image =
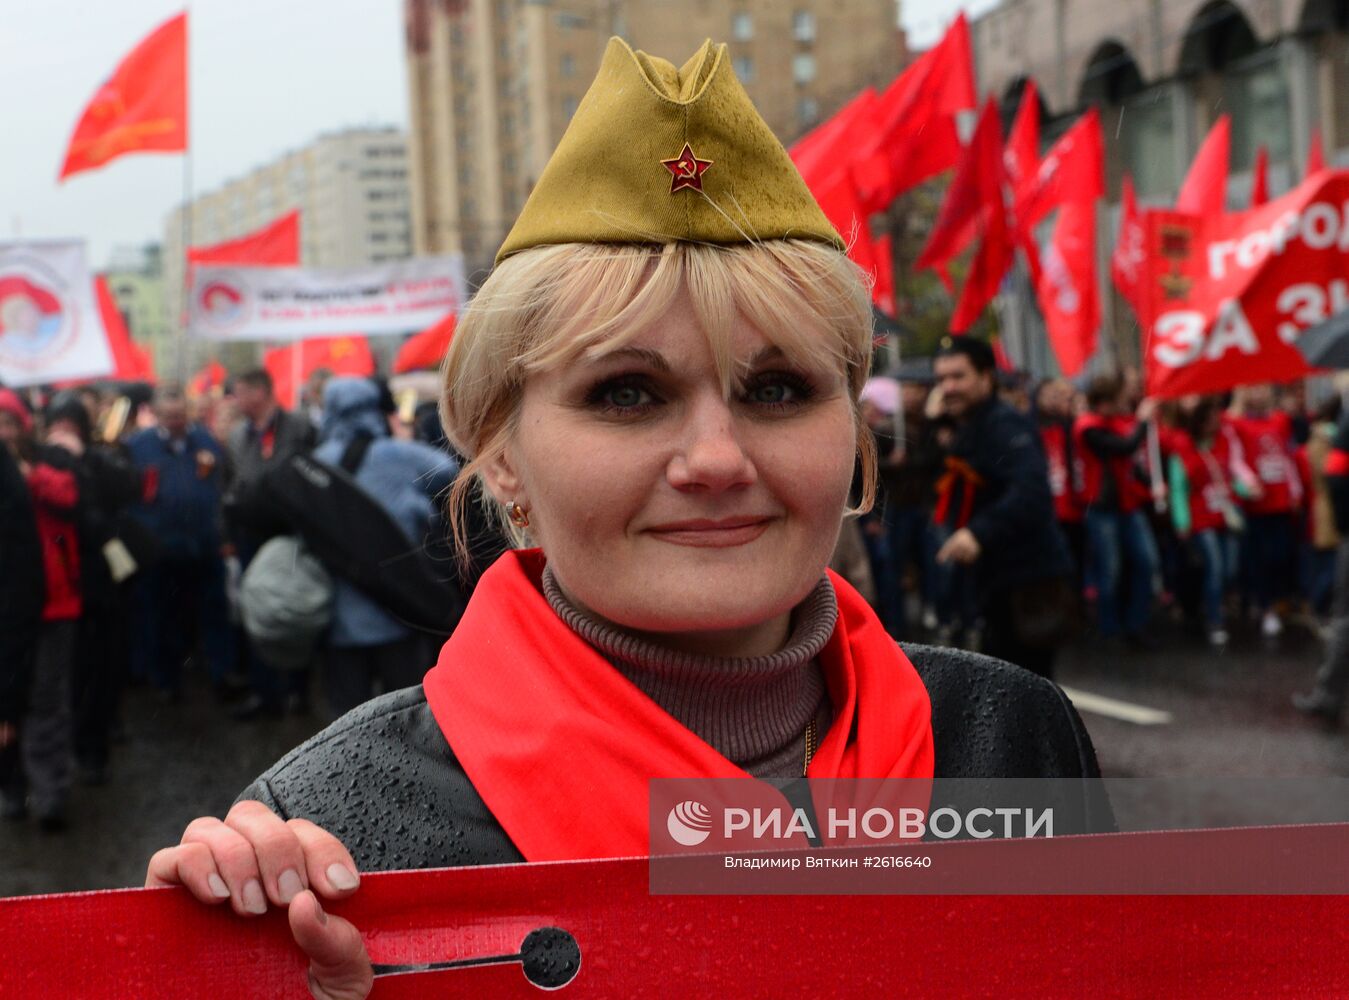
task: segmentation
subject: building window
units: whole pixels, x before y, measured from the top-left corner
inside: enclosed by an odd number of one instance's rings
[[[753,82],[754,76],[754,69],[753,58],[746,56],[735,57],[733,64],[736,76],[743,83],[747,84]]]
[[[814,42],[816,35],[816,24],[813,12],[805,10],[798,10],[793,13],[792,23],[794,39],[799,42]]]
[[[819,108],[817,100],[813,98],[807,97],[797,101],[797,113],[798,125],[803,128],[807,128],[817,123],[819,115]]]
[[[793,75],[795,82],[799,85],[807,84],[814,81],[816,74],[816,65],[814,55],[806,52],[793,56]]]
[[[751,13],[741,11],[732,14],[732,24],[731,33],[733,41],[750,41],[753,37],[753,23]]]
[[[566,53],[561,56],[560,71],[560,75],[564,78],[570,78],[574,76],[575,70],[575,61],[573,57],[570,53]]]

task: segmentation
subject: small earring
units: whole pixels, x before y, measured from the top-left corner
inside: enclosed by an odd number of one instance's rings
[[[530,523],[528,513],[516,502],[513,500],[507,504],[507,510],[509,518],[512,524],[519,528],[524,528],[528,527]]]

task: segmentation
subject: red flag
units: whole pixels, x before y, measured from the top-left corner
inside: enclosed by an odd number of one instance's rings
[[[1064,133],[1044,157],[1035,179],[1021,199],[1017,223],[1028,230],[1047,216],[1056,207],[1072,201],[1094,200],[1104,194],[1104,142],[1098,111],[1093,105]]]
[[[287,408],[294,409],[298,395],[295,351],[300,351],[298,377],[301,382],[316,370],[322,368],[339,375],[369,376],[375,372],[375,364],[367,339],[362,336],[349,335],[324,338],[315,338],[267,351],[264,356],[264,367],[272,376],[276,398]]]
[[[824,213],[848,244],[848,255],[873,278],[873,299],[886,280],[880,271],[884,265],[871,238],[866,209],[859,198],[850,165],[856,146],[874,131],[876,99],[875,91],[867,87],[836,114],[793,144],[789,152]]]
[[[114,367],[111,377],[117,380],[155,382],[156,376],[150,353],[133,341],[123,319],[122,315],[104,277],[100,275],[94,278],[96,295],[101,316],[107,336]]]
[[[1250,207],[1255,208],[1265,204],[1269,199],[1268,184],[1268,153],[1265,146],[1261,145],[1258,149],[1253,169],[1252,188],[1250,202]]]
[[[1037,298],[1046,324],[1050,342],[1063,375],[1070,378],[1078,375],[1095,352],[1101,313],[1096,274],[1096,202],[1092,199],[1066,202],[1059,209],[1049,247],[1042,259],[1043,265],[1036,289]]]
[[[300,214],[297,209],[262,228],[238,238],[208,246],[189,248],[188,261],[194,264],[229,264],[263,266],[297,266],[300,262]]]
[[[1122,187],[1119,223],[1116,241],[1111,260],[1111,273],[1114,284],[1122,296],[1141,318],[1140,305],[1141,284],[1143,279],[1144,253],[1144,237],[1143,220],[1138,208],[1134,186],[1130,175],[1125,174]]]
[[[214,389],[222,386],[228,377],[228,373],[224,366],[217,360],[213,359],[198,372],[190,381],[188,387],[188,394],[196,399],[207,395]]]
[[[1315,173],[1325,169],[1325,164],[1321,134],[1319,128],[1315,128],[1312,132],[1308,153],[1305,173],[1308,177]]]
[[[161,25],[128,54],[90,100],[74,130],[58,180],[101,166],[122,155],[134,152],[186,152],[188,127],[187,76],[187,15],[183,12]]]
[[[398,351],[393,363],[392,372],[398,374],[419,369],[438,367],[449,348],[456,325],[456,315],[450,312],[440,321],[408,339]]]
[[[1226,209],[1226,189],[1229,167],[1231,126],[1229,115],[1223,114],[1213,126],[1200,148],[1181,187],[1175,206],[1176,212],[1200,215],[1221,215]]]
[[[961,297],[951,321],[951,331],[963,332],[971,326],[985,307],[997,293],[1002,280],[1012,263],[1014,249],[1007,226],[1005,213],[1000,206],[986,213],[981,243],[966,280]]]
[[[1031,193],[1036,182],[1040,161],[1040,105],[1037,88],[1033,79],[1028,79],[1023,90],[1017,114],[1012,126],[1003,158],[1005,173],[1013,194],[1013,204],[1019,207]],[[1024,214],[1018,209],[1014,213],[1019,225]]]
[[[956,115],[977,106],[968,23],[962,11],[940,42],[896,78],[878,100],[876,128],[854,152],[854,170],[863,204],[869,212],[883,211],[898,195],[933,176],[956,165],[962,152]]]
[[[958,255],[974,236],[990,211],[1004,215],[1002,184],[1003,168],[999,108],[991,98],[985,105],[970,143],[961,160],[956,174],[947,190],[929,239],[917,261],[918,268],[941,267]]]

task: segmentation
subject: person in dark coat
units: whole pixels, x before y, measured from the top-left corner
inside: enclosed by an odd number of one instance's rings
[[[204,428],[189,422],[186,397],[176,389],[165,389],[156,396],[155,407],[159,426],[136,433],[129,442],[128,448],[145,481],[143,500],[134,513],[159,541],[159,560],[141,576],[137,588],[137,641],[134,647],[135,671],[149,679],[163,698],[176,701],[180,696],[182,660],[194,649],[188,625],[195,624],[196,648],[205,661],[210,678],[217,687],[223,686],[234,662],[234,636],[229,626],[220,523],[225,458],[222,447]]]
[[[463,538],[462,504],[483,500],[517,545],[483,573],[466,611],[424,682],[361,706],[269,770],[223,820],[194,820],[181,843],[151,858],[147,885],[185,885],[197,899],[252,916],[283,905],[295,940],[308,955],[315,996],[367,996],[374,974],[357,928],[319,905],[357,890],[359,868],[625,857],[650,851],[649,781],[654,775],[759,779],[791,785],[806,778],[1097,777],[1090,740],[1064,694],[1048,680],[989,658],[900,649],[863,597],[827,569],[847,506],[855,456],[863,467],[862,509],[874,495],[876,456],[858,408],[872,353],[872,315],[866,282],[794,167],[734,78],[727,49],[707,43],[682,69],[632,50],[611,39],[594,93],[588,94],[498,255],[497,266],[462,313],[446,362],[442,414],[449,438],[469,461],[451,491],[457,538]]]
[[[46,586],[42,548],[27,484],[11,447],[26,427],[31,427],[31,419],[24,404],[11,390],[0,388],[0,815],[7,819],[21,819],[27,812],[22,796],[10,794],[20,779],[20,735],[33,673],[36,645],[41,624]]]
[[[985,624],[983,651],[1051,678],[1054,658],[1072,615],[1071,560],[1067,545],[1055,519],[1047,464],[1038,430],[1030,418],[997,398],[994,354],[987,343],[967,336],[954,338],[939,353],[933,365],[946,412],[957,422],[957,432],[941,483],[935,517],[949,535],[936,556],[939,562],[974,566],[976,586]]]
[[[266,473],[296,455],[311,451],[316,441],[316,429],[306,415],[285,410],[276,399],[272,377],[263,367],[244,372],[234,380],[234,393],[241,419],[227,440],[233,478],[224,499],[227,539],[244,570],[264,542],[289,528],[267,501],[261,482]],[[266,663],[250,646],[246,646],[248,675],[252,693],[233,713],[241,719],[281,715],[288,700],[304,705],[308,682],[308,671],[281,672]]]

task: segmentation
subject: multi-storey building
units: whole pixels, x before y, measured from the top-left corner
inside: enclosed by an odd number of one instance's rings
[[[470,273],[487,267],[594,76],[609,36],[620,35],[634,46],[680,62],[706,38],[727,42],[736,72],[771,127],[786,144],[822,120],[867,84],[886,84],[898,72],[904,57],[896,0],[454,0],[405,0],[410,102],[410,149],[414,245],[419,254],[463,253]]]
[[[192,246],[210,245],[249,234],[298,209],[301,221],[301,265],[308,267],[347,267],[410,256],[412,251],[409,208],[407,144],[403,131],[392,128],[358,128],[322,135],[315,141],[193,200],[188,219],[181,205],[166,219],[164,242],[165,296],[170,318],[181,316],[184,239]],[[225,362],[243,363],[257,352],[246,345],[230,345]],[[157,352],[161,372],[170,375],[179,366],[171,344],[168,350]],[[187,365],[194,365],[207,350],[202,344],[190,349]]]
[[[158,355],[173,338],[175,332],[166,309],[161,248],[158,243],[142,246],[114,247],[103,275],[132,338]]]

